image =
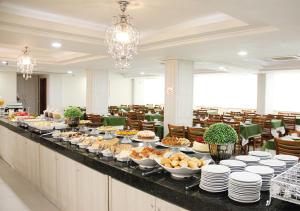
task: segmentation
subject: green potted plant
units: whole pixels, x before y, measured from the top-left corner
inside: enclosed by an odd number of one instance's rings
[[[238,140],[238,136],[236,132],[230,125],[222,123],[217,123],[212,125],[208,128],[204,134],[204,140],[209,144],[209,148],[210,154],[212,158],[217,164],[221,161],[219,160],[229,159],[233,153],[235,144]]]
[[[71,127],[77,127],[79,125],[80,117],[82,116],[82,112],[78,107],[70,106],[66,109],[65,110],[64,115],[66,119],[67,124]]]

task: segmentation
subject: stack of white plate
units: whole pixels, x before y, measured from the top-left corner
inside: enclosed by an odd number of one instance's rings
[[[260,200],[260,192],[262,183],[262,179],[260,175],[254,173],[248,172],[235,172],[230,174],[229,178],[229,182],[228,193],[229,198],[235,201],[243,203],[252,203],[256,202]]]
[[[272,168],[273,170],[274,168],[274,175],[276,176],[284,171],[285,171],[286,167],[286,163],[283,161],[274,159],[270,159],[268,160],[263,160],[259,161],[259,164],[266,166],[268,166]]]
[[[260,158],[255,156],[247,155],[239,155],[241,156],[236,156],[235,159],[241,161],[245,162],[248,165],[246,166],[258,165],[258,163],[260,160]]]
[[[261,158],[259,159],[262,160],[270,159],[272,158],[272,154],[270,152],[260,151],[249,151],[249,155],[257,157]]]
[[[245,168],[245,171],[258,174],[259,175],[262,177],[262,184],[261,191],[269,191],[271,183],[271,179],[273,178],[274,174],[274,170],[271,168],[267,166],[249,166]]]
[[[275,159],[283,161],[286,163],[286,167],[287,169],[297,164],[299,159],[298,157],[290,155],[286,155],[280,154],[282,155],[275,155],[274,158]]]
[[[220,164],[226,166],[230,168],[231,172],[235,172],[244,171],[245,167],[247,166],[246,163],[243,162],[238,160],[222,160],[221,159]]]
[[[230,168],[226,166],[220,165],[207,165],[202,167],[201,172],[200,188],[206,191],[211,192],[220,192],[227,191],[228,187],[228,180],[230,172]]]

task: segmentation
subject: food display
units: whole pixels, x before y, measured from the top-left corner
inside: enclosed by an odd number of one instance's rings
[[[111,148],[119,143],[119,139],[117,138],[112,138],[114,139],[107,140],[100,143],[99,148],[100,150],[111,149],[113,149]]]
[[[168,158],[164,157],[160,160],[160,164],[168,168],[185,168],[198,169],[205,165],[205,161],[201,159],[199,159],[195,157],[191,157],[181,152],[179,152],[174,154],[169,157]]]
[[[92,123],[90,120],[80,120],[79,123],[79,125],[84,125]]]
[[[192,149],[199,152],[209,152],[209,148],[208,144],[204,141],[203,137],[198,137],[193,143]]]
[[[136,130],[117,130],[115,134],[119,136],[133,136],[137,134],[139,132]]]
[[[189,140],[185,138],[170,137],[166,137],[162,140],[162,144],[166,146],[175,147],[179,147],[188,146],[190,145],[190,141]]]
[[[86,148],[90,146],[97,140],[101,140],[104,138],[100,136],[99,137],[91,136],[87,136],[89,137],[85,137],[83,141],[79,143],[78,144],[79,147],[82,148]]]
[[[111,126],[100,126],[102,127],[98,127],[97,130],[99,130],[101,132],[106,132],[117,131],[118,129],[118,128]]]
[[[156,136],[154,132],[153,131],[149,131],[147,130],[145,131],[139,131],[136,135],[138,139],[154,139]]]
[[[67,128],[67,125],[63,123],[56,122],[44,121],[38,121],[36,122],[32,122],[28,123],[29,126],[36,129],[41,130],[53,130],[54,128],[57,129],[63,129]]]
[[[131,144],[119,144],[114,147],[113,148],[115,156],[118,161],[125,162],[129,161],[129,156],[131,152],[132,146]]]
[[[191,157],[181,152],[177,152],[168,157],[164,156],[160,158],[155,159],[157,163],[167,171],[171,173],[171,176],[177,179],[179,179],[191,177],[197,173],[201,171],[201,167],[208,164],[211,161],[197,158],[195,157]]]

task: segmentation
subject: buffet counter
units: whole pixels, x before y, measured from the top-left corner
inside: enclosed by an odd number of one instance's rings
[[[0,156],[4,160],[26,178],[35,186],[53,203],[61,210],[116,210],[155,210],[159,211],[170,210],[242,210],[299,210],[299,206],[275,199],[272,200],[272,204],[266,208],[266,201],[268,198],[268,193],[262,192],[262,196],[259,202],[251,204],[243,204],[232,201],[227,196],[227,192],[215,194],[209,193],[200,189],[197,187],[188,191],[184,190],[186,186],[193,183],[193,179],[185,181],[178,181],[171,178],[169,174],[165,173],[160,173],[149,176],[143,176],[141,170],[130,164],[116,161],[110,158],[99,157],[75,146],[68,143],[58,142],[49,136],[42,137],[17,126],[13,123],[5,119],[0,119]]]

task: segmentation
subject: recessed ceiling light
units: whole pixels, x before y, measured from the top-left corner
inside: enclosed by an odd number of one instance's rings
[[[246,51],[239,51],[238,54],[240,56],[244,56],[248,55],[248,52]]]
[[[220,65],[219,70],[225,71],[227,69],[223,66],[221,66]]]
[[[59,48],[63,45],[62,44],[58,42],[54,42],[51,44],[53,48]]]
[[[144,72],[140,72],[140,75],[144,75]]]
[[[72,74],[74,72],[70,71],[67,71],[68,74]]]
[[[9,64],[8,63],[7,61],[2,61],[1,63],[5,65]]]

